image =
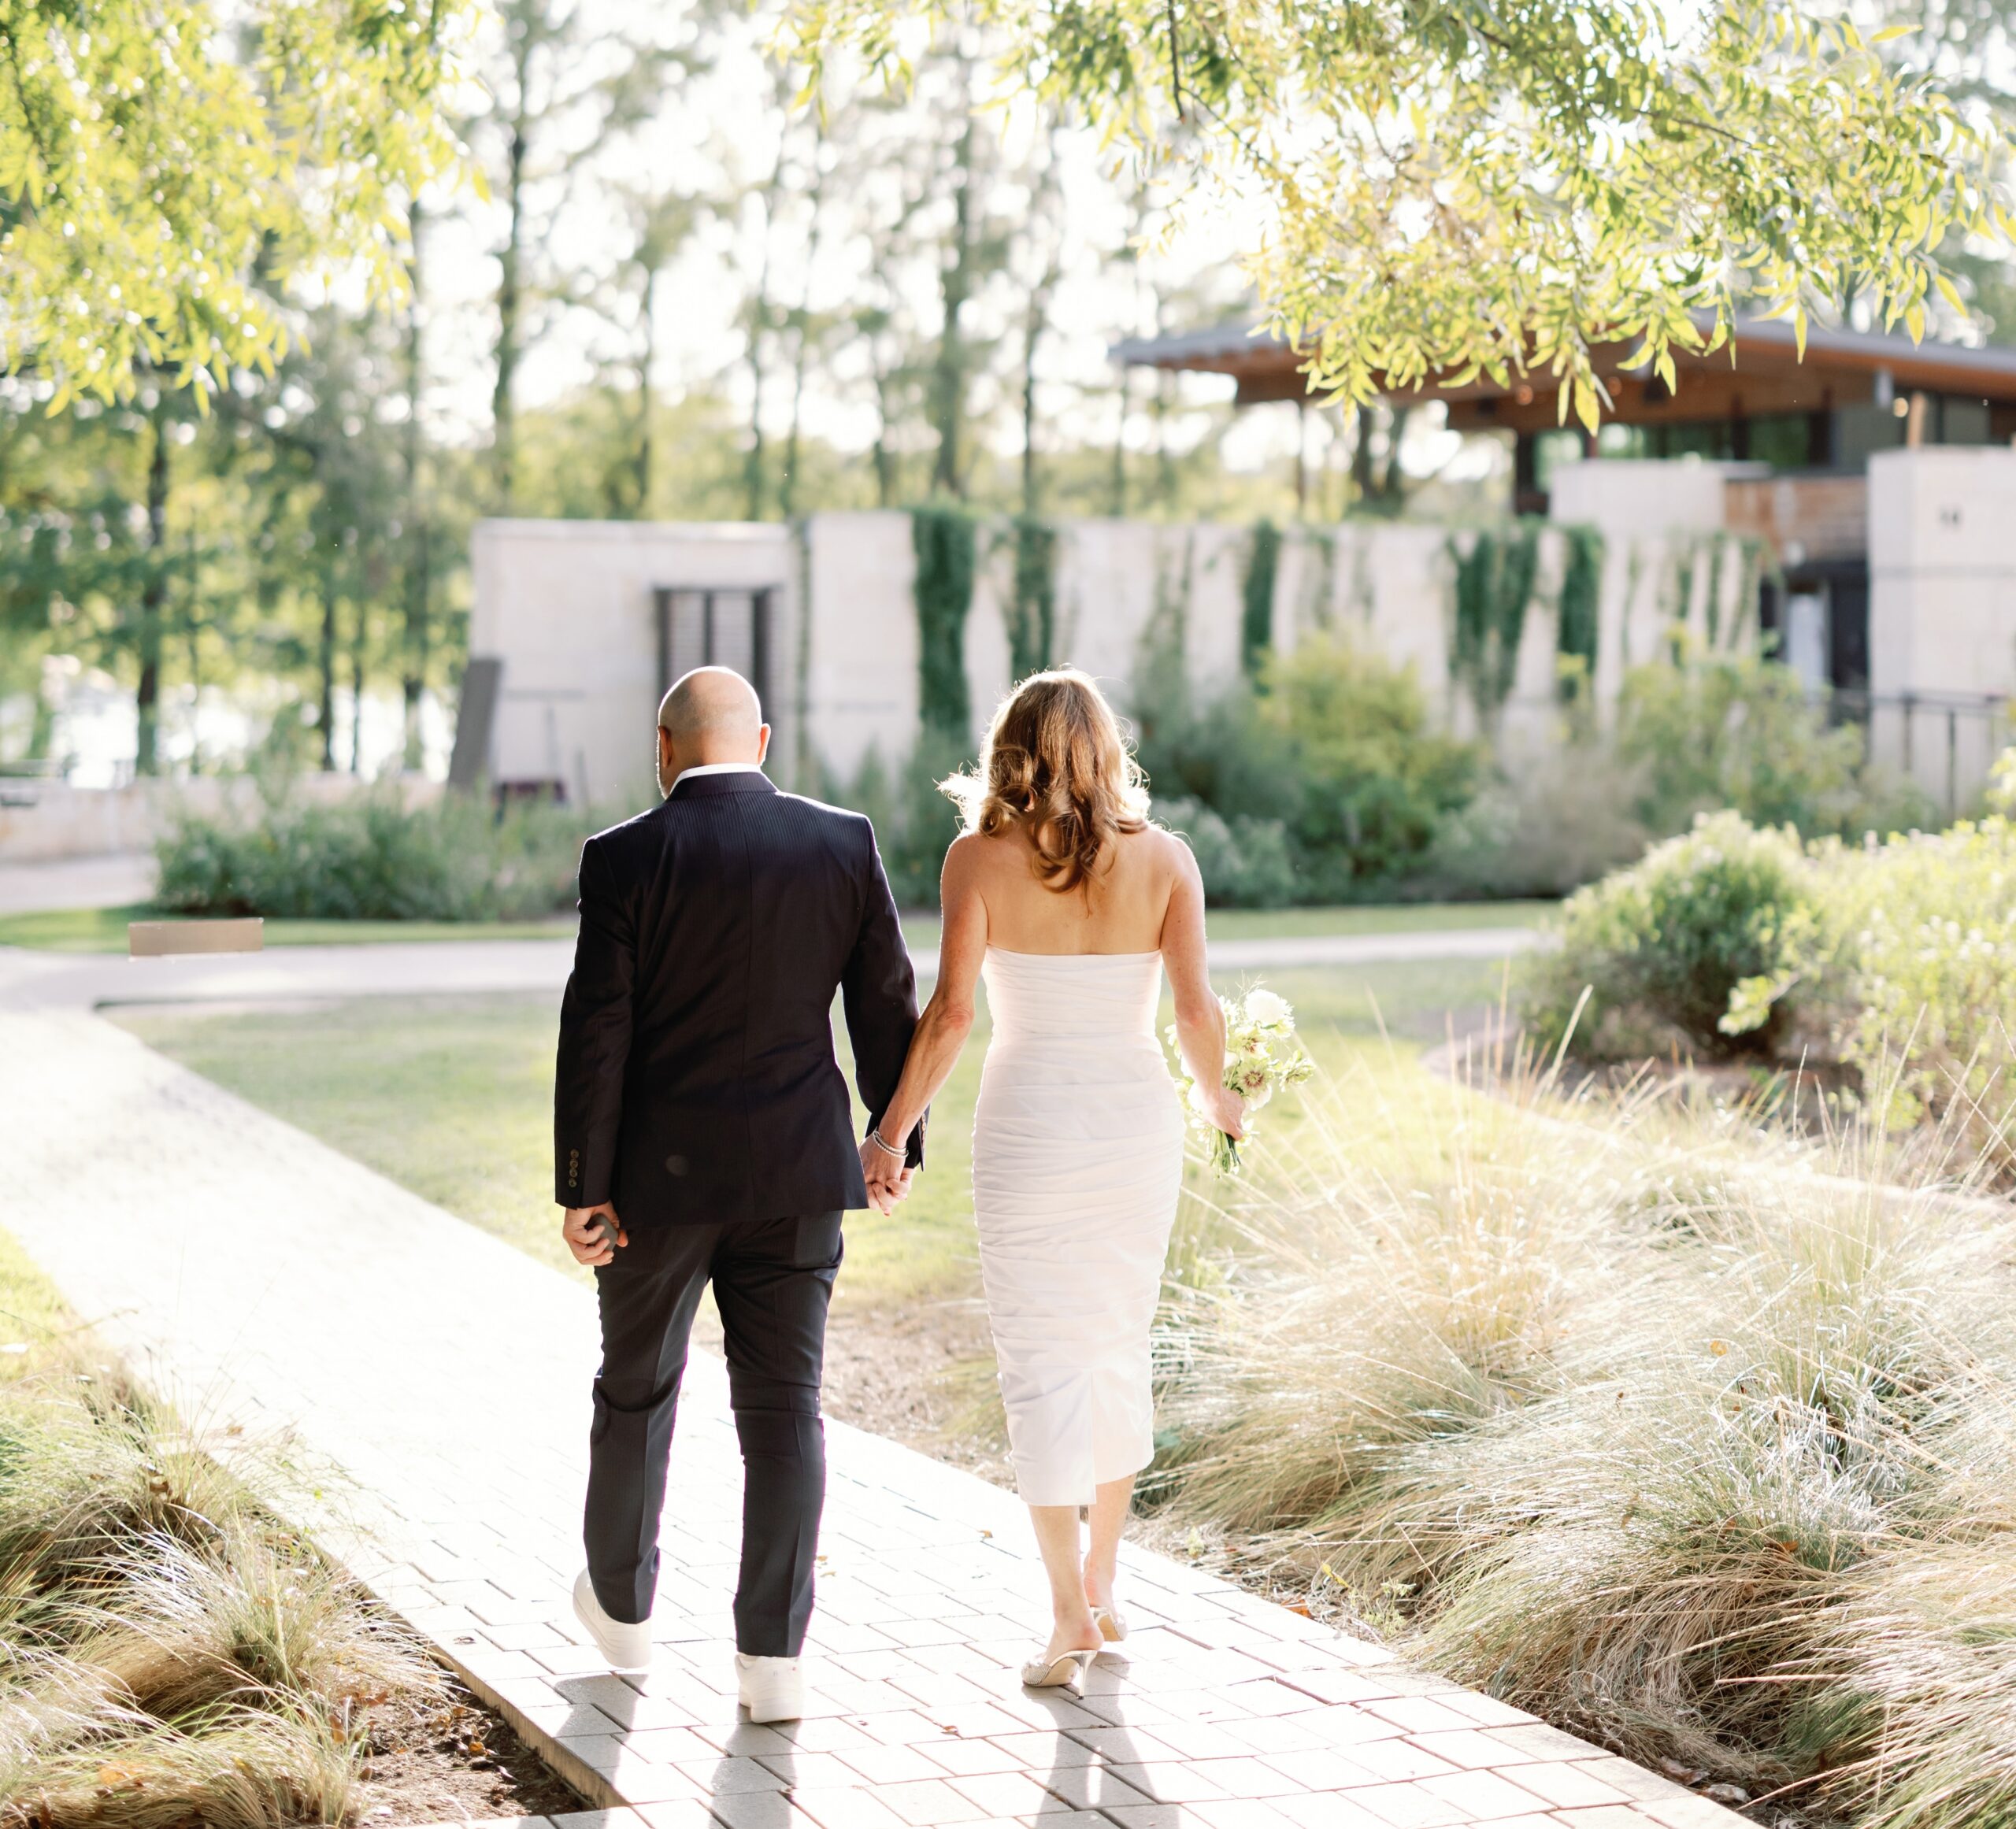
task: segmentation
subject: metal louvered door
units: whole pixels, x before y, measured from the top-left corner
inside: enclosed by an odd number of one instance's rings
[[[773,589],[766,587],[658,587],[654,592],[658,625],[660,695],[686,672],[699,665],[730,667],[750,681],[768,711],[769,626]]]

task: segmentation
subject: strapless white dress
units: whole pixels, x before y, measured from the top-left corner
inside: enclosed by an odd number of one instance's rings
[[[983,968],[993,1029],[976,1109],[972,1163],[980,1262],[1018,1490],[1029,1505],[1088,1505],[1099,1484],[1141,1471],[1153,1457],[1151,1331],[1182,1176],[1184,1117],[1154,1027],[1162,969],[1159,953],[1045,956],[988,950]]]

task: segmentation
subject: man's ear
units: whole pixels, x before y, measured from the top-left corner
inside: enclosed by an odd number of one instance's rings
[[[756,761],[759,768],[765,761],[772,735],[772,728],[767,724],[760,726]]]

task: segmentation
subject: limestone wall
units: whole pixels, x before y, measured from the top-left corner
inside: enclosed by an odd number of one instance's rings
[[[660,683],[654,589],[760,584],[773,592],[768,697],[779,778],[806,785],[853,778],[872,750],[893,766],[914,746],[921,716],[914,527],[907,512],[817,514],[799,527],[491,521],[476,529],[471,653],[504,663],[489,761],[495,779],[561,781],[571,798],[610,798],[647,781],[652,706]],[[1481,704],[1458,657],[1455,568],[1480,530],[1363,522],[1284,531],[1277,562],[1269,628],[1279,650],[1329,631],[1362,641],[1414,672],[1439,720],[1462,735],[1484,735],[1513,752],[1545,746],[1561,729],[1558,609],[1569,537],[1561,530],[1492,531],[1489,538],[1538,540],[1532,591],[1521,620],[1510,688],[1502,703]],[[1091,672],[1125,705],[1150,650],[1179,651],[1194,695],[1207,701],[1241,678],[1243,603],[1255,539],[1251,527],[1080,519],[1054,524],[1053,658]],[[1670,652],[1676,621],[1704,648],[1755,641],[1755,567],[1709,512],[1721,487],[1714,466],[1604,465],[1571,467],[1557,499],[1603,533],[1593,694],[1600,709],[1613,703],[1628,667]],[[962,638],[974,744],[1011,680],[1016,531],[1006,519],[975,526],[974,585]]]

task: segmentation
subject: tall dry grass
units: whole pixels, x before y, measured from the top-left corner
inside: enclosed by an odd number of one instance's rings
[[[175,1421],[120,1377],[59,1344],[41,1348],[28,1375],[0,1383],[0,1824],[6,1829],[267,1829],[343,1822],[364,1750],[364,1711],[392,1694],[435,1693],[442,1679],[413,1642],[369,1608],[361,1594],[287,1531],[246,1486]]]
[[[1823,1816],[1956,1829],[2016,1820],[2016,1215],[1973,1187],[1964,1161],[1848,1126],[1803,1135],[1757,1105],[1677,1098],[1652,1083],[1573,1096],[1537,1064],[1499,1054],[1396,1108],[1370,1079],[1324,1088],[1308,1120],[1215,1210],[1193,1216],[1182,1277],[1165,1311],[1162,1499],[1171,1517],[1265,1557],[1439,1669],[1644,1759],[1673,1758]]]

